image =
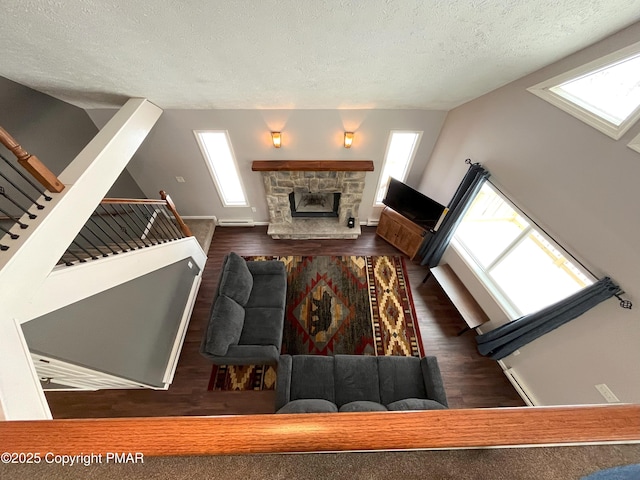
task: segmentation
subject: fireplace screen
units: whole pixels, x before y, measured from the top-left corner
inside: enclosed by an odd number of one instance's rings
[[[340,201],[340,193],[308,193],[292,192],[289,196],[292,217],[338,217],[338,209]]]

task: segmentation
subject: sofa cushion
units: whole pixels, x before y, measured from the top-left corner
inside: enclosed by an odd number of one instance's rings
[[[253,274],[253,287],[245,307],[249,308],[256,307],[263,307],[284,308],[286,301],[287,279],[283,262],[257,261],[255,262],[246,262],[249,266],[253,264],[279,264],[281,268],[261,269],[254,266],[250,268]],[[260,271],[272,273],[256,273]]]
[[[333,357],[314,355],[297,355],[293,357],[291,377],[290,400],[305,399],[323,399],[331,402],[335,402],[334,378],[334,361]]]
[[[365,401],[354,401],[342,405],[339,409],[340,412],[359,412],[382,411],[387,411],[388,409],[383,405],[377,402]]]
[[[380,393],[381,403],[388,406],[389,404],[398,400],[410,398],[427,398],[426,391],[423,380],[420,358],[414,357],[390,356],[377,356],[380,384]]]
[[[244,326],[238,343],[242,345],[272,345],[276,346],[279,352],[281,346],[284,320],[284,308],[257,308],[245,308]]]
[[[229,346],[233,344],[237,344],[240,338],[244,323],[245,312],[244,308],[232,299],[221,294],[215,301],[212,310],[207,332],[206,351],[213,355],[223,356],[227,354]]]
[[[332,402],[321,399],[298,399],[288,403],[283,407],[279,409],[276,413],[287,413],[291,414],[296,413],[331,413],[338,412],[337,406]]]
[[[417,398],[408,398],[400,400],[391,403],[387,405],[388,410],[393,411],[416,410],[432,410],[447,409],[447,407],[438,402],[434,400],[425,399]]]
[[[334,375],[335,381],[335,387],[336,403],[339,407],[347,403],[360,400],[380,403],[379,383],[378,374],[378,365],[375,356],[345,355],[335,355],[334,359],[335,365]]]
[[[249,299],[253,286],[253,277],[248,268],[245,260],[233,252],[229,252],[223,268],[223,272],[221,277],[219,289],[220,294],[231,298],[244,307]]]

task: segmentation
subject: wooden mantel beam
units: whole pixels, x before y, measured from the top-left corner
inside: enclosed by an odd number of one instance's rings
[[[367,160],[347,160],[343,161],[337,160],[289,160],[283,161],[255,160],[252,164],[252,171],[374,171],[374,166],[373,161]]]

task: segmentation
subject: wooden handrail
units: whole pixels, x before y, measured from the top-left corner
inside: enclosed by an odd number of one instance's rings
[[[65,187],[51,171],[34,155],[29,154],[6,130],[0,127],[0,142],[16,156],[20,165],[24,168],[50,192],[61,193]]]
[[[184,222],[178,213],[175,205],[170,196],[163,190],[159,192],[162,199],[166,201],[167,206],[174,216],[179,225],[182,232],[186,237],[191,237],[193,235],[188,226]]]
[[[586,443],[637,443],[640,439],[640,405],[603,405],[599,406],[535,407],[435,410],[429,411],[270,415],[247,415],[208,417],[129,418],[0,422],[0,451],[17,452],[50,452],[73,455],[81,453],[138,452],[151,456],[336,451],[356,451],[471,448],[525,445],[552,445]]]

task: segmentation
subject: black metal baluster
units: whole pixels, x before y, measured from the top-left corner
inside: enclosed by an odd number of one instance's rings
[[[5,198],[10,202],[17,207],[22,211],[27,214],[30,219],[34,219],[38,216],[34,214],[28,211],[28,210],[8,196],[5,191],[4,187],[0,186],[0,196],[4,197]]]
[[[15,240],[16,239],[20,236],[14,233],[10,232],[10,230],[6,229],[2,226],[0,224],[0,230],[4,231],[5,233],[10,235],[10,238]]]
[[[23,223],[17,218],[13,216],[6,211],[4,209],[0,208],[0,212],[19,225],[21,229],[25,229],[28,228],[28,225]]]
[[[11,162],[5,157],[0,153],[0,157],[17,173],[37,191],[44,197],[45,201],[49,201],[52,200],[52,197],[47,195],[45,190],[40,186],[35,183]]]
[[[122,244],[121,246],[118,241],[113,238],[107,231],[105,231],[93,217],[90,217],[90,221],[104,234],[108,237],[111,242],[112,242],[120,248],[125,252],[127,251],[127,248],[122,248]],[[119,253],[114,251],[114,255]]]
[[[154,241],[147,236],[145,236],[146,223],[140,219],[139,215],[135,208],[136,204],[129,204],[129,215],[131,219],[134,223],[140,230],[140,239],[144,242],[146,246],[154,245]]]
[[[157,224],[159,229],[162,230],[163,234],[168,242],[169,241],[173,240],[173,236],[171,231],[166,227],[164,220],[164,214],[162,208],[158,208],[154,207],[155,219],[155,224]]]
[[[82,263],[84,263],[87,261],[79,257],[74,253],[70,250],[68,249],[65,253],[65,254],[69,254],[74,257]],[[74,263],[67,260],[65,262],[66,267],[67,266],[72,266],[73,264]]]
[[[161,243],[159,239],[153,234],[153,230],[151,226],[149,226],[149,220],[142,209],[141,205],[133,204],[132,208],[134,212],[138,217],[142,223],[142,230],[143,234],[148,238],[152,237],[156,240],[150,239],[151,244],[157,244]]]
[[[106,242],[102,241],[98,235],[90,228],[88,222],[85,224],[85,228],[97,239],[103,243],[114,255],[117,255],[119,252],[115,250]],[[115,241],[97,224],[90,216],[89,221],[95,224],[113,243],[119,246],[119,244]]]
[[[121,218],[126,225],[127,223],[127,227],[133,229],[130,231],[134,232],[139,227],[133,220],[130,213],[127,211],[125,206],[122,206],[122,212],[119,212],[114,204],[114,212],[118,214],[118,218]],[[136,235],[135,236],[131,234],[129,236],[133,239],[135,238],[136,244],[139,240],[142,244],[144,248],[150,246],[141,238]]]
[[[166,220],[174,234],[174,239],[178,239],[183,238],[182,230],[178,227],[174,221],[174,217],[172,217],[172,214],[169,209],[165,206],[163,208],[165,215]]]
[[[106,211],[111,217],[120,230],[134,245],[136,250],[145,246],[144,242],[139,243],[139,239],[132,235],[130,230],[131,226],[126,220],[126,218],[118,212],[115,205],[112,205],[110,209],[106,208],[105,204],[100,206]]]
[[[78,236],[85,240],[85,241],[91,245],[91,247],[98,251],[102,257],[108,257],[108,254],[103,252],[103,251],[84,235],[80,232],[79,231]],[[92,256],[92,260],[93,258],[94,260],[98,258],[97,256]]]
[[[163,244],[171,240],[166,237],[166,230],[164,230],[159,222],[158,218],[158,214],[154,207],[154,209],[149,211],[149,206],[145,203],[145,208],[150,212],[150,216],[151,228],[156,228],[158,233],[164,238],[162,238]]]
[[[0,171],[0,176],[3,178],[13,187],[20,193],[26,197],[28,199],[40,210],[45,208],[43,205],[39,204],[37,200],[24,191],[21,187],[16,184],[10,179]]]
[[[124,238],[120,234],[113,226],[109,225],[109,226],[113,232],[115,232],[118,237],[128,246],[130,250],[134,250],[139,247],[135,246],[132,248],[128,241]],[[102,205],[100,205],[100,209],[101,208],[114,220],[115,224],[119,226],[121,229],[121,226],[117,221],[113,215]],[[107,224],[108,226],[108,224],[105,220],[105,224]]]
[[[94,260],[98,258],[96,257],[89,252],[81,245],[74,240],[71,244],[76,246],[86,254],[87,254],[88,257],[94,259]],[[80,261],[83,263],[87,262],[86,261],[86,259],[81,259]],[[71,249],[67,250],[71,253]]]

